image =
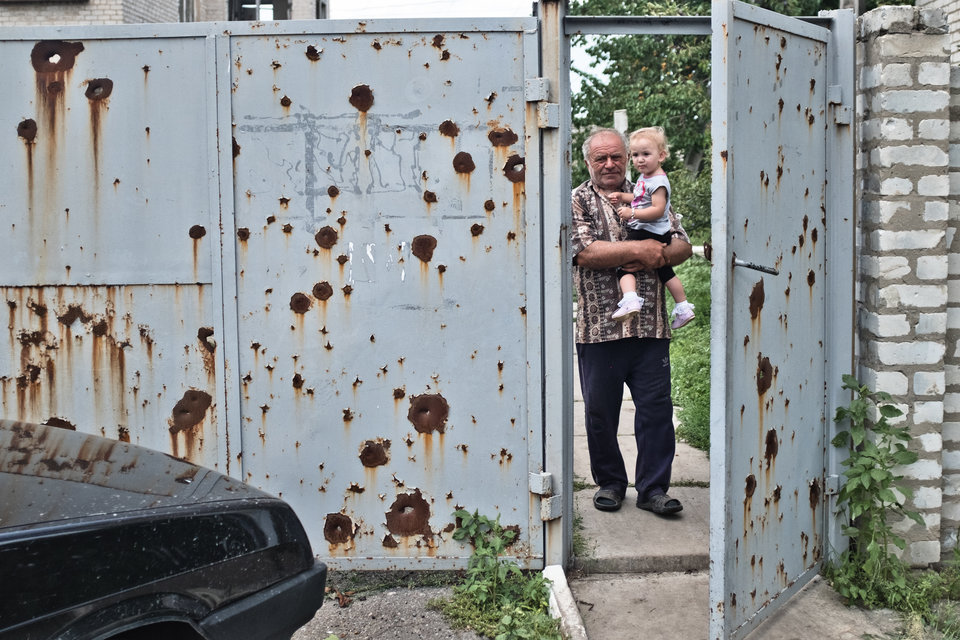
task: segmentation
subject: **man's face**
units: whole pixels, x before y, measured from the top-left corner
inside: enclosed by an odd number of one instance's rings
[[[620,137],[612,134],[598,134],[591,142],[588,157],[588,168],[591,179],[598,188],[605,191],[615,191],[619,189],[625,178],[627,158],[626,150]]]

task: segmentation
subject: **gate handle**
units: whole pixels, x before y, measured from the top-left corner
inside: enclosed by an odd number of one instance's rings
[[[746,261],[734,257],[733,262],[733,266],[745,267],[751,269],[774,275],[779,275],[779,270],[773,267],[769,267]]]

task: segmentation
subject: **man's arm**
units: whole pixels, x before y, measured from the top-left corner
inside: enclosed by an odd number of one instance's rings
[[[692,248],[690,244],[675,237],[668,246],[656,240],[631,240],[619,242],[594,241],[574,257],[574,263],[579,266],[597,270],[621,267],[631,271],[656,269],[666,264],[673,266],[680,264],[692,255]]]

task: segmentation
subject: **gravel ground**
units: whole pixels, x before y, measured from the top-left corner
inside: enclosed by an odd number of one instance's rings
[[[442,614],[427,607],[431,599],[450,596],[457,574],[449,572],[396,572],[347,572],[328,575],[328,597],[314,618],[297,632],[291,640],[325,640],[333,635],[342,640],[482,640],[482,636],[472,631],[452,628]]]

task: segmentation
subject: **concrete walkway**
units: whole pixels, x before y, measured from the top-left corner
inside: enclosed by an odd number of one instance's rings
[[[679,442],[670,494],[683,502],[684,510],[674,518],[663,518],[635,508],[636,492],[631,487],[622,508],[614,513],[597,511],[592,504],[594,486],[576,493],[575,508],[581,517],[587,552],[576,561],[577,570],[566,577],[572,607],[563,617],[571,638],[595,640],[634,640],[638,638],[670,640],[705,640],[709,638],[709,460],[705,454]],[[816,578],[788,603],[746,637],[750,640],[844,640],[899,637],[900,620],[889,611],[872,612],[846,607],[824,581]],[[592,485],[583,422],[583,407],[578,383],[575,379],[574,473],[577,479]],[[632,468],[637,449],[632,435],[633,407],[627,392],[621,416],[621,446],[628,468]]]

